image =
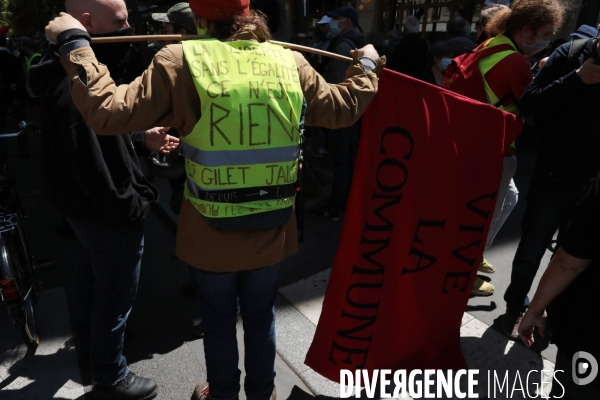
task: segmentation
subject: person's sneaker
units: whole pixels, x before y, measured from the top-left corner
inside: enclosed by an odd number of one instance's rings
[[[206,381],[201,383],[197,384],[191,397],[191,400],[214,400],[214,397],[210,396],[209,385]],[[275,387],[269,400],[276,400],[276,389]],[[239,400],[239,396],[236,396],[235,400]]]
[[[197,384],[191,397],[191,400],[214,400],[214,397],[211,396],[209,390],[209,385],[206,381],[201,383]],[[236,396],[235,400],[239,400],[239,396]]]
[[[115,385],[105,385],[97,383],[93,385],[92,392],[94,399],[110,400],[147,400],[154,399],[158,393],[158,386],[152,379],[140,377],[130,371],[125,378]]]
[[[481,272],[489,274],[493,274],[496,271],[494,266],[488,262],[485,258],[484,259],[483,257],[478,270]]]
[[[487,282],[479,277],[476,277],[471,293],[472,295],[477,296],[492,296],[495,290],[495,286]]]
[[[503,318],[502,323],[502,331],[511,339],[516,341],[519,337],[519,332],[518,332],[520,325],[522,319],[526,310],[523,309],[519,310],[512,310],[508,308]]]
[[[326,206],[321,207],[315,208],[310,211],[310,215],[315,218],[322,219],[335,220],[339,220],[341,215],[341,213]]]
[[[192,400],[208,400],[212,399],[212,398],[209,393],[209,386],[208,382],[203,382],[196,385],[192,394],[191,399]]]

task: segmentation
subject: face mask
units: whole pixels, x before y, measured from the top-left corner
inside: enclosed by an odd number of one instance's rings
[[[446,71],[447,67],[451,64],[452,60],[452,59],[448,57],[444,57],[441,61],[437,63],[437,65],[440,71],[443,73]]]
[[[207,25],[205,28],[201,28],[200,26],[201,20],[202,19],[198,18],[197,33],[199,36],[203,36],[207,35],[208,27],[208,23],[207,21]]]
[[[333,36],[337,36],[341,33],[342,29],[339,27],[339,23],[340,21],[332,19],[329,23],[330,27],[330,32]]]
[[[542,50],[547,47],[550,43],[549,41],[545,40],[540,40],[535,37],[536,41],[533,45],[523,44],[521,47],[523,54],[527,56],[531,56]]]

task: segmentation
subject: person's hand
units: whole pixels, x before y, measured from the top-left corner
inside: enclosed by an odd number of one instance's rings
[[[582,66],[576,70],[576,72],[580,79],[586,84],[595,84],[600,83],[600,65],[596,64],[594,59],[590,59],[586,60]]]
[[[145,132],[145,138],[144,143],[145,147],[151,151],[158,152],[165,154],[168,154],[179,146],[179,138],[171,136],[166,133],[171,128],[167,127],[155,127]]]
[[[351,51],[352,56],[354,52],[358,53],[358,58],[365,57],[369,58],[373,60],[377,60],[379,57],[379,55],[376,50],[371,44],[368,44],[362,48],[355,50]]]
[[[538,62],[538,69],[541,69],[544,65],[548,59],[550,57],[546,57],[542,59]]]
[[[534,343],[534,328],[537,327],[540,334],[543,338],[545,336],[546,322],[546,314],[545,310],[538,312],[534,311],[530,308],[529,308],[521,321],[519,328],[519,335],[526,346],[529,347]]]
[[[76,19],[69,14],[62,12],[55,18],[49,22],[45,29],[46,34],[52,42],[57,43],[57,37],[63,32],[69,29],[80,29],[86,31],[85,27]]]

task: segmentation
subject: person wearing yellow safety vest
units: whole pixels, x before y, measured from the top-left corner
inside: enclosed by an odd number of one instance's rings
[[[495,46],[503,46],[505,49],[480,59],[479,68],[489,103],[501,109],[519,115],[518,101],[534,78],[527,58],[548,47],[550,37],[561,25],[565,7],[557,0],[516,0],[507,8],[500,9],[491,16],[485,28],[492,38],[485,42],[481,47],[485,49]],[[518,198],[518,191],[512,179],[516,171],[517,161],[513,146],[504,157],[502,178],[497,196],[496,205],[485,249],[489,248],[498,232],[516,205]],[[493,285],[477,277],[471,294],[485,296],[492,295],[495,289]],[[495,268],[483,257],[478,271],[488,273],[495,273]]]
[[[204,342],[208,382],[197,385],[192,396],[196,399],[236,399],[240,389],[235,323],[238,295],[245,335],[246,397],[263,400],[275,397],[274,376],[275,345],[274,314],[278,263],[297,252],[297,227],[293,211],[299,168],[298,162],[303,126],[321,126],[332,129],[350,126],[358,120],[376,94],[379,74],[385,64],[371,45],[355,50],[342,84],[329,84],[315,71],[301,54],[267,43],[270,35],[264,16],[249,9],[249,0],[191,0],[190,4],[200,34],[207,34],[214,38],[166,46],[157,53],[148,69],[129,85],[116,86],[105,67],[98,63],[88,43],[89,39],[78,21],[64,13],[49,23],[45,32],[57,45],[69,79],[73,100],[84,119],[98,135],[116,135],[157,126],[174,127],[182,132],[182,150],[186,158],[187,184],[178,222],[177,256],[188,264],[201,306],[205,333]]]

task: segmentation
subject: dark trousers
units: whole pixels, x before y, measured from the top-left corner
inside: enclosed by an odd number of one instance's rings
[[[204,331],[204,347],[207,370],[207,380],[210,385],[210,393],[213,398],[220,400],[231,400],[238,396],[240,389],[240,371],[238,367],[239,357],[236,334],[236,316],[238,308],[238,296],[244,331],[245,365],[246,375],[244,389],[248,400],[268,400],[274,389],[276,347],[275,332],[275,316],[274,305],[276,293],[278,265],[260,269],[230,273],[213,273],[190,267],[190,273],[201,308],[201,314]]]
[[[565,177],[556,177],[537,169],[532,178],[527,198],[527,206],[522,222],[522,234],[512,265],[511,281],[504,296],[508,308],[516,310],[524,306],[525,299],[532,285],[543,256],[561,222],[568,214],[582,195],[585,184]]]
[[[329,147],[334,175],[332,180],[330,197],[327,205],[334,210],[340,211],[345,208],[350,189],[360,136],[361,122],[360,120],[351,127],[328,131],[328,137]]]
[[[77,351],[81,353],[89,352],[91,374],[94,382],[110,385],[122,380],[128,373],[127,363],[122,353],[123,349],[125,326],[137,292],[144,241],[144,228],[142,223],[131,226],[116,226],[99,221],[86,221],[66,217],[75,232],[79,243],[79,261],[75,271],[74,306],[73,304],[74,322],[78,333],[76,337]]]

